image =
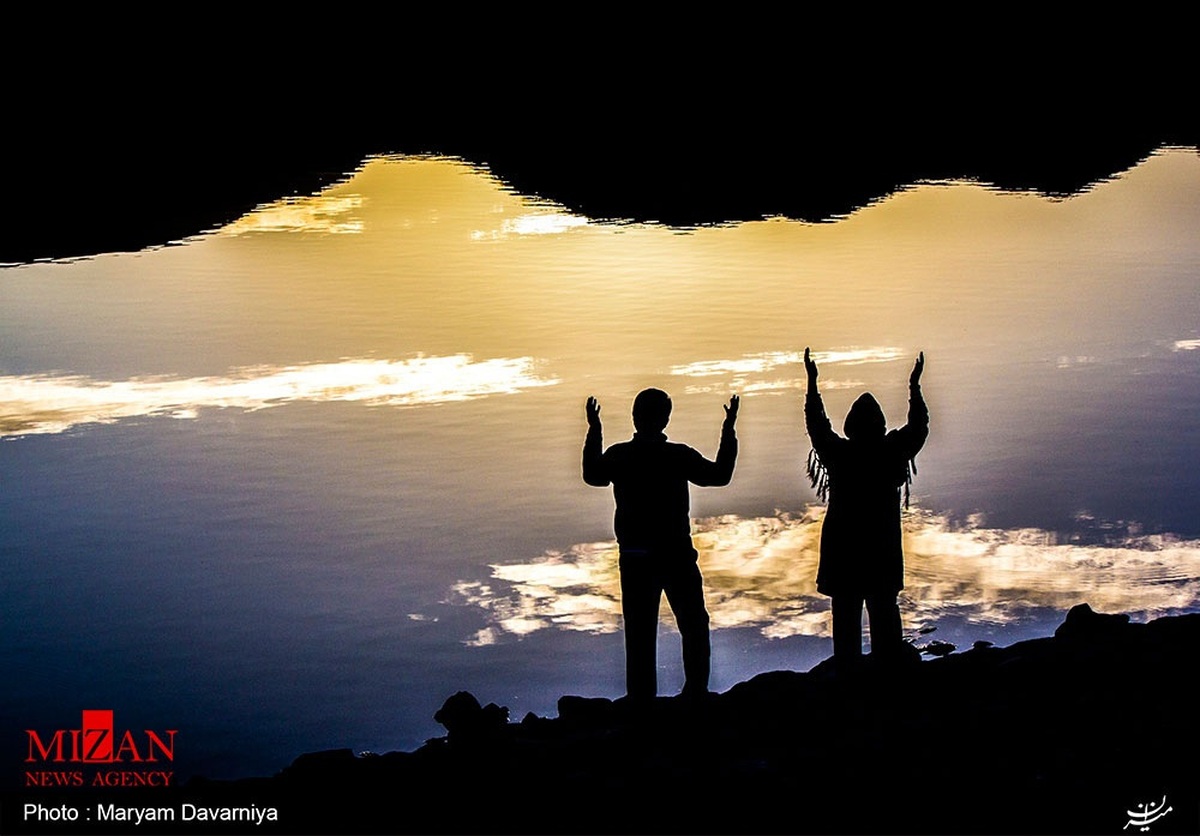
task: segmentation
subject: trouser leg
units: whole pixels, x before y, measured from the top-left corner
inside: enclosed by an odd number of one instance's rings
[[[658,612],[661,595],[661,585],[646,556],[630,559],[622,556],[619,561],[625,640],[626,670],[626,693],[632,698],[653,698],[657,692],[657,674],[656,651]]]
[[[685,677],[684,693],[706,694],[709,685],[711,652],[709,630],[709,615],[706,609],[703,591],[703,578],[693,555],[685,555],[672,566],[665,579],[664,590],[677,622],[681,636],[682,654]]]
[[[902,641],[902,626],[896,594],[885,594],[866,598],[866,604],[869,621],[872,653],[887,655],[897,652]]]
[[[831,603],[833,628],[834,658],[849,660],[862,656],[862,621],[863,597],[854,595],[834,595]]]

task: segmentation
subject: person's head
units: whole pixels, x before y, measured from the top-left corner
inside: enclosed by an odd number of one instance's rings
[[[661,390],[653,388],[649,388],[639,392],[634,401],[632,411],[634,427],[639,432],[654,433],[663,431],[669,422],[672,406],[671,400],[667,393]]]
[[[886,433],[886,421],[883,411],[876,399],[869,393],[864,393],[852,405],[846,417],[844,424],[844,435],[850,439],[868,439],[874,437],[883,437]]]

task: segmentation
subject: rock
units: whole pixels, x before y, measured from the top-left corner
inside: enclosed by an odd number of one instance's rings
[[[933,656],[940,657],[948,655],[956,650],[956,645],[949,642],[938,640],[934,640],[920,648],[921,652]]]
[[[1080,606],[1061,628],[1070,637],[1112,631],[1113,640],[1038,639],[900,666],[869,657],[838,674],[786,671],[764,673],[709,698],[704,711],[691,711],[678,699],[663,697],[630,707],[625,700],[563,696],[556,719],[529,714],[521,723],[506,724],[507,711],[462,691],[447,700],[435,717],[451,731],[413,752],[355,758],[349,749],[304,756],[274,778],[195,784],[213,804],[232,805],[279,797],[298,833],[633,832],[673,832],[1001,833],[1118,832],[1137,804],[1167,796],[1173,811],[1154,833],[1198,833],[1200,770],[1193,753],[1200,748],[1194,715],[1194,658],[1200,642],[1200,614],[1162,618],[1142,626]],[[520,799],[537,797],[536,816]],[[937,794],[932,803],[919,803],[929,788]],[[398,806],[396,788],[403,788],[406,801]],[[918,649],[907,644],[907,658],[917,657]]]
[[[434,714],[434,720],[444,726],[452,733],[457,729],[461,728],[478,712],[482,710],[482,706],[474,695],[467,691],[459,691],[447,699],[441,708]]]
[[[1085,602],[1072,607],[1063,623],[1055,631],[1055,638],[1066,640],[1084,640],[1113,638],[1123,631],[1130,619],[1128,614],[1105,614],[1097,613]]]
[[[505,726],[508,721],[508,708],[498,706],[492,703],[482,707],[474,695],[466,691],[460,691],[448,698],[439,711],[435,713],[434,720],[444,726],[452,743],[475,740],[489,736]]]
[[[566,695],[559,698],[557,705],[559,718],[563,721],[570,724],[585,726],[597,725],[606,722],[612,714],[613,708],[613,702],[606,698],[589,698],[572,695]]]
[[[316,768],[318,769],[335,767],[355,761],[356,756],[351,748],[341,748],[302,754],[294,760],[290,768],[299,771]]]

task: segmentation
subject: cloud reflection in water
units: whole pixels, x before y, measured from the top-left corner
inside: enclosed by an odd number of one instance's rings
[[[1200,604],[1200,541],[1182,541],[1166,535],[1111,535],[1088,538],[1095,542],[1065,542],[1055,533],[1036,529],[989,529],[976,522],[960,527],[935,514],[914,512],[905,519],[906,583],[902,605],[906,628],[917,629],[950,615],[980,624],[1002,625],[1017,622],[1037,608],[1064,611],[1085,600],[1097,611],[1130,613],[1136,620],[1193,610]],[[802,517],[785,514],[754,518],[727,516],[695,521],[694,532],[705,582],[706,598],[714,629],[756,627],[767,639],[800,635],[829,637],[828,599],[815,591],[820,523],[825,509],[812,506]],[[492,565],[492,582],[460,582],[453,587],[451,602],[479,607],[488,613],[490,623],[465,643],[483,645],[549,628],[607,634],[620,630],[620,601],[616,543],[611,542],[577,544],[564,552],[552,551],[523,564]],[[670,621],[669,608],[663,605],[664,620]]]
[[[669,372],[673,375],[694,378],[702,378],[732,375],[732,380],[723,386],[696,384],[690,385],[684,390],[688,394],[701,394],[733,387],[742,394],[795,392],[804,388],[805,376],[781,378],[765,377],[780,370],[803,369],[803,351],[776,351],[743,355],[738,359],[707,360],[672,366]],[[907,357],[903,350],[893,347],[875,347],[871,348],[854,348],[812,353],[813,360],[823,367],[835,365],[851,366],[892,362]],[[863,383],[854,380],[826,381],[821,384],[824,389],[859,388]]]
[[[552,211],[541,211],[521,215],[517,217],[503,220],[500,229],[491,231],[476,230],[471,233],[472,240],[502,240],[511,236],[546,235],[560,234],[576,228],[589,226],[589,221],[585,217]]]
[[[737,360],[718,360],[700,361],[671,367],[671,374],[694,377],[712,376],[729,373],[736,374],[765,373],[781,367],[796,366],[803,368],[803,352],[784,352],[780,351],[745,355]],[[872,363],[891,362],[906,356],[901,349],[889,347],[862,349],[857,348],[824,352],[812,352],[812,359],[820,365],[858,365]]]
[[[419,356],[405,360],[345,359],[336,362],[238,369],[226,376],[188,378],[138,377],[122,381],[103,381],[81,376],[49,375],[0,376],[0,437],[42,433],[58,433],[82,423],[109,423],[123,418],[152,415],[194,418],[201,407],[228,407],[255,410],[297,401],[361,401],[373,405],[411,406],[466,400],[556,384],[558,379],[537,376],[533,357],[497,358],[477,362],[468,353],[444,356]]]

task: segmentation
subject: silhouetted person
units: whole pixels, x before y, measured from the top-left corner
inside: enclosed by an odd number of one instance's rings
[[[704,486],[724,486],[731,480],[737,454],[735,427],[740,398],[734,395],[726,408],[719,449],[714,462],[687,445],[670,442],[664,432],[672,409],[668,394],[655,388],[640,391],[633,404],[634,437],[603,450],[599,403],[590,396],[585,407],[589,426],[583,451],[582,473],[585,483],[601,488],[612,484],[616,506],[614,526],[620,552],[619,563],[626,652],[626,691],[631,698],[642,700],[657,694],[656,638],[660,598],[665,593],[680,629],[685,677],[684,695],[692,696],[707,693],[710,667],[709,618],[704,602],[702,579],[691,535],[689,483]]]
[[[928,436],[928,413],[919,384],[925,360],[921,352],[910,375],[907,425],[888,433],[884,413],[872,394],[865,393],[854,402],[844,422],[845,439],[833,430],[817,387],[818,369],[806,347],[804,359],[807,374],[806,427],[812,444],[807,473],[821,500],[829,500],[820,538],[820,559],[817,580],[818,591],[832,598],[834,656],[837,661],[852,661],[862,656],[862,610],[865,602],[869,618],[872,653],[884,658],[897,656],[904,650],[897,596],[903,586],[903,561],[900,512],[902,487],[906,506],[914,459]]]

